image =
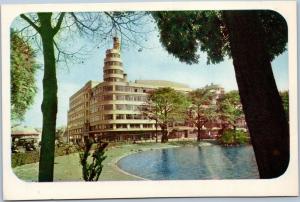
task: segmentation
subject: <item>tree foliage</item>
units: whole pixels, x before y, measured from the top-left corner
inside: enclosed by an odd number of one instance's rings
[[[144,114],[149,118],[157,121],[157,123],[160,127],[162,131],[162,137],[161,142],[168,142],[168,126],[173,123],[177,121],[185,121],[185,114],[186,110],[189,105],[189,103],[186,97],[183,93],[178,92],[171,88],[159,88],[149,93],[147,102],[140,111]]]
[[[224,134],[223,134],[219,140],[221,144],[225,145],[229,145],[244,144],[249,143],[249,137],[248,133],[243,131],[237,130],[238,131],[232,130],[226,130]]]
[[[207,53],[207,64],[213,63],[213,64],[221,62],[227,56],[232,57],[231,50],[229,43],[229,33],[224,21],[223,11],[161,11],[151,13],[157,24],[158,29],[160,33],[160,41],[169,53],[173,55],[181,61],[189,64],[198,63],[200,58],[199,51],[200,50]],[[266,39],[265,44],[270,60],[272,60],[278,55],[286,50],[287,36],[287,25],[283,17],[274,11],[264,10],[262,11],[252,11],[257,14],[263,27],[263,37]]]
[[[11,62],[11,117],[12,121],[19,121],[23,120],[25,114],[27,109],[32,105],[34,101],[34,97],[37,93],[37,89],[35,81],[35,74],[38,68],[37,61],[36,63],[35,53],[31,47],[20,35],[13,31],[11,31],[11,49],[10,47],[11,55],[10,54]]]
[[[218,96],[216,91],[220,89],[219,86],[215,85],[210,85],[200,89],[197,89],[189,93],[189,98],[191,102],[191,105],[189,106],[188,113],[188,121],[196,126],[198,131],[197,140],[198,141],[200,141],[200,132],[203,126],[208,123],[215,121],[217,121],[218,117],[216,101]]]
[[[222,97],[219,98],[218,103],[218,107],[219,117],[224,127],[226,127],[230,126],[234,128],[234,130],[236,129],[236,125],[238,120],[244,117],[244,112],[243,114],[242,106],[240,101],[240,97],[238,91],[234,91],[236,90],[225,93]]]
[[[284,92],[280,92],[280,94],[282,101],[285,113],[288,120],[289,120],[289,91],[282,91]]]

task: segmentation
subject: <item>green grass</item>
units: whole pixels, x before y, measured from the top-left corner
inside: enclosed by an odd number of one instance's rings
[[[107,157],[103,163],[104,167],[99,179],[100,180],[105,181],[105,180],[109,181],[113,180],[117,181],[122,180],[141,180],[141,179],[131,175],[127,174],[119,169],[116,165],[117,161],[123,157],[133,153],[154,149],[164,148],[178,146],[182,144],[167,143],[169,144],[153,143],[140,143],[138,144],[122,144],[110,145],[106,153],[105,153]],[[54,181],[83,181],[81,167],[79,160],[79,153],[74,153],[72,154],[63,156],[59,156],[55,158],[54,172]],[[27,181],[37,181],[38,177],[38,163],[34,163],[32,164],[28,164],[21,166],[13,168],[14,173],[21,179]]]

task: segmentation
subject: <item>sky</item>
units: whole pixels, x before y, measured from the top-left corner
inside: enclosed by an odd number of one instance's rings
[[[176,58],[166,52],[159,42],[158,33],[154,31],[149,34],[147,42],[142,43],[144,47],[141,52],[138,47],[134,46],[121,47],[121,57],[123,61],[124,69],[128,76],[128,80],[133,81],[138,79],[163,80],[173,81],[187,84],[192,88],[200,88],[211,83],[217,84],[223,87],[225,91],[236,90],[237,87],[234,70],[231,59],[226,58],[223,62],[215,65],[206,65],[206,54],[201,52],[200,55],[200,60],[198,64],[190,65],[181,62]],[[112,48],[112,43],[106,43],[97,49],[94,49],[86,59],[81,64],[69,64],[68,68],[63,63],[59,63],[57,68],[58,90],[58,103],[57,126],[67,126],[67,113],[69,102],[69,97],[82,87],[88,80],[99,81],[103,81],[103,61],[105,57],[105,53],[106,49]],[[35,98],[34,103],[29,109],[25,115],[25,119],[21,124],[24,125],[38,128],[42,128],[42,115],[41,111],[42,95],[42,86],[43,70],[38,70],[36,77],[38,92]],[[273,71],[278,89],[282,91],[288,89],[288,55],[286,51],[272,62]],[[73,39],[74,46],[83,45],[91,45],[87,39]],[[42,57],[39,53],[38,61],[42,62]]]

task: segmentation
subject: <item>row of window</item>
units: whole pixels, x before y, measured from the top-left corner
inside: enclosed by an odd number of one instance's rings
[[[143,102],[147,101],[147,96],[133,95],[116,95],[116,100],[120,100],[133,101],[143,101]]]
[[[116,110],[128,110],[139,111],[141,107],[139,105],[135,105],[123,104],[116,104]]]
[[[109,101],[114,100],[131,101],[139,101],[146,102],[147,100],[147,96],[137,95],[120,95],[110,94],[106,94],[108,95],[103,95],[98,98],[98,101]],[[94,97],[90,102],[91,105],[95,104],[97,101],[96,97]]]
[[[84,121],[75,121],[77,122],[73,123],[68,122],[68,127],[72,128],[73,127],[82,126],[84,123]]]
[[[105,78],[104,81],[107,82],[120,82],[124,81],[124,79],[116,77],[107,77],[109,78]]]
[[[76,113],[81,110],[85,108],[83,104],[81,103],[82,104],[75,106],[77,107],[70,107],[69,115]]]
[[[80,133],[84,131],[82,130],[84,129],[81,128],[77,129],[69,130],[69,133],[73,134],[76,133]]]
[[[104,65],[110,66],[111,65],[118,66],[122,66],[122,63],[118,61],[108,61],[104,63],[106,64]]]
[[[105,55],[107,56],[105,57],[109,57],[120,58],[120,54],[116,53],[109,53]]]
[[[112,114],[107,114],[103,115],[99,115],[93,116],[90,117],[90,121],[92,122],[100,120],[145,120],[149,119],[147,117],[142,115],[143,114],[116,114],[114,119],[114,115]]]
[[[135,87],[127,86],[116,85],[115,87],[115,91],[126,92],[131,92],[146,93],[150,91],[151,91],[151,89],[147,89]],[[114,90],[113,85],[109,85],[109,86],[98,87],[94,90],[93,91],[92,97],[93,96],[94,96],[98,94],[103,91],[103,92],[107,92],[112,91]],[[116,77],[110,77],[106,79],[114,78]],[[121,78],[120,82],[122,80]],[[115,81],[117,81],[116,79]]]
[[[90,108],[91,113],[93,113],[104,110],[125,110],[138,111],[145,110],[143,109],[147,106],[145,105],[138,105],[122,104],[115,104],[115,108],[113,104],[105,104],[107,105],[93,106]]]
[[[153,128],[154,126],[154,124],[115,124],[115,128],[119,129],[123,128],[127,129],[134,128]],[[92,130],[99,130],[112,129],[114,128],[114,124],[100,124],[98,125],[92,126],[91,125],[90,130],[94,131]]]
[[[147,91],[146,89],[133,87],[128,86],[124,86],[116,85],[115,88],[116,91],[127,92],[133,92],[146,93]]]
[[[69,115],[69,120],[72,121],[76,119],[81,118],[84,116],[84,112],[80,113],[76,113],[70,116]]]
[[[106,69],[105,71],[104,69],[104,74],[122,74],[123,76],[123,71],[118,69]]]

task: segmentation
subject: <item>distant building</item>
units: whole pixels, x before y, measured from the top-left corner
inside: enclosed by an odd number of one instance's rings
[[[35,129],[31,127],[23,126],[16,126],[11,129],[11,134],[12,142],[17,141],[15,140],[26,139],[35,139],[38,143],[41,139],[41,133],[39,132]]]
[[[104,60],[103,75],[103,82],[89,81],[78,91],[70,97],[69,101],[68,120],[68,136],[70,141],[80,141],[89,136],[105,138],[111,140],[135,139],[141,137],[151,137],[155,131],[155,121],[150,120],[143,116],[139,110],[140,106],[144,105],[149,91],[162,87],[170,87],[178,91],[185,92],[189,92],[192,90],[187,85],[175,82],[158,80],[138,80],[131,82],[127,80],[127,75],[124,70],[120,52],[120,42],[118,38],[114,36],[113,48],[106,51],[106,56]]]

